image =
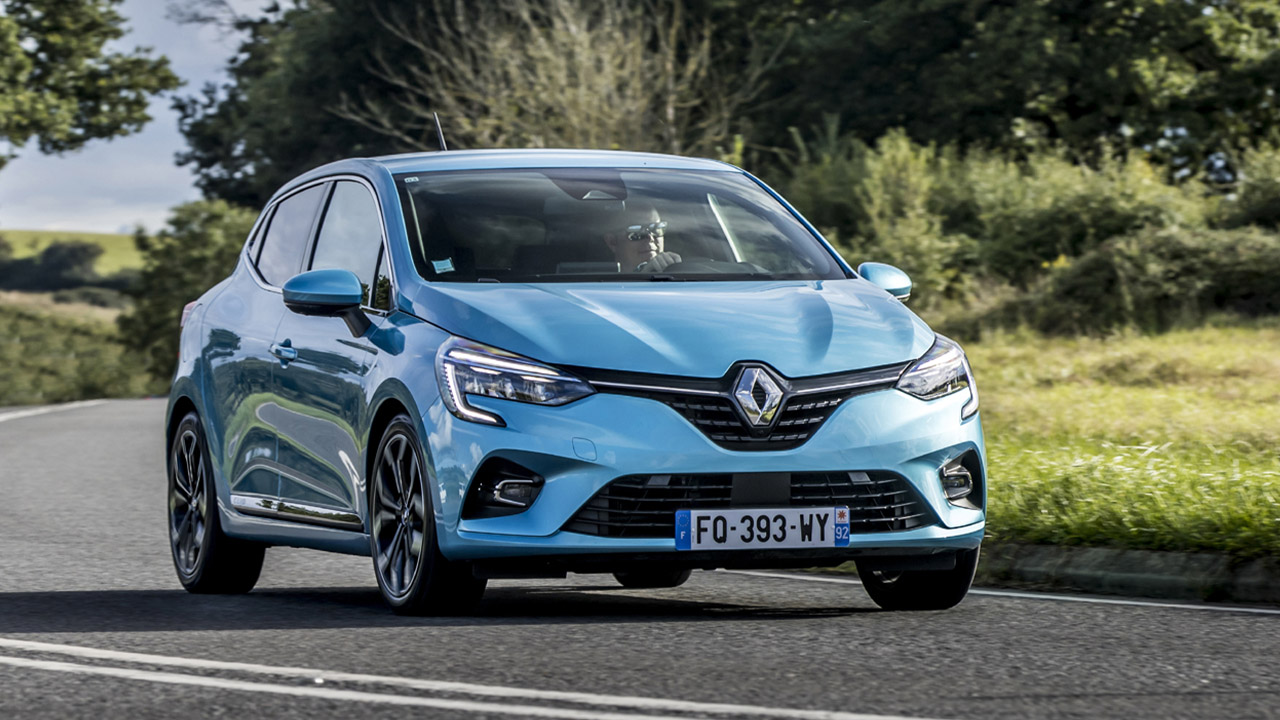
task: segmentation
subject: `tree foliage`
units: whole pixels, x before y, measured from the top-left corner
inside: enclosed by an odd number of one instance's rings
[[[140,47],[128,53],[107,51],[105,45],[123,36],[122,17],[114,10],[121,0],[0,0],[0,139],[18,148],[34,138],[43,153],[58,153],[77,149],[92,140],[122,136],[138,130],[150,119],[146,112],[148,97],[179,85],[165,58],[152,58],[148,50]],[[0,155],[0,166],[8,158]]]
[[[302,171],[342,157],[383,154],[395,150],[395,143],[333,113],[343,95],[386,94],[391,89],[370,71],[372,46],[389,43],[372,17],[395,4],[395,0],[300,0],[290,9],[253,18],[193,13],[186,18],[196,22],[213,22],[242,37],[239,49],[228,65],[228,80],[220,85],[208,84],[198,95],[179,98],[175,104],[188,148],[177,156],[178,164],[192,166],[204,197],[218,198],[247,207],[260,207],[279,186]]]
[[[187,203],[174,208],[167,227],[150,238],[140,230],[134,238],[144,257],[144,267],[131,293],[135,301],[133,309],[118,320],[122,341],[129,347],[145,357],[147,369],[156,379],[166,379],[172,374],[178,350],[179,323],[183,307],[230,274],[256,217],[253,212],[216,200]]]
[[[1228,152],[1271,134],[1280,121],[1275,92],[1280,56],[1280,5],[1272,0],[1041,0],[1022,2],[999,0],[798,0],[790,4],[743,0],[742,4],[769,18],[772,28],[797,27],[796,41],[776,75],[792,81],[775,83],[773,115],[782,127],[811,125],[815,108],[841,114],[843,129],[870,143],[894,127],[903,127],[914,140],[1023,149],[1046,138],[1084,153],[1096,150],[1101,139],[1116,147],[1147,148],[1163,159],[1192,165],[1215,153]],[[776,124],[771,136],[776,143],[783,137]]]

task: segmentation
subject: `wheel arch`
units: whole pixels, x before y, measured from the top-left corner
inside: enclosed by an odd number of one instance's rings
[[[195,412],[199,415],[199,410],[193,397],[183,393],[174,396],[171,402],[165,433],[166,472],[170,471],[169,464],[171,460],[169,451],[172,446],[174,435],[183,418],[190,412]]]
[[[369,531],[370,494],[376,466],[376,456],[379,445],[392,419],[401,414],[407,415],[416,431],[426,467],[424,471],[434,492],[435,478],[427,436],[429,429],[425,425],[426,421],[418,409],[414,394],[399,379],[389,379],[378,388],[371,403],[369,430],[366,441],[364,462],[365,482],[363,495],[365,530]],[[438,503],[433,503],[440,522]]]

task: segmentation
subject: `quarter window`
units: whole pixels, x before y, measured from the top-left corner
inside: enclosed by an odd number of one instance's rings
[[[318,205],[324,193],[325,185],[317,185],[287,198],[278,204],[263,242],[257,265],[259,271],[268,284],[279,287],[300,271],[301,266]]]
[[[370,289],[373,285],[382,245],[381,224],[378,209],[373,197],[365,187],[355,182],[340,181],[336,185],[322,222],[310,269],[345,269],[357,274],[364,292],[364,305],[377,307],[370,299]]]
[[[391,291],[392,287],[390,267],[385,250],[382,254],[374,286],[373,299],[370,305],[377,310],[391,311]]]

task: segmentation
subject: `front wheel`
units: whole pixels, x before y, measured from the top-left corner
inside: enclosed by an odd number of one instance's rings
[[[193,411],[184,416],[174,434],[169,451],[168,524],[172,556],[179,579],[185,589],[192,593],[233,594],[250,592],[258,580],[263,562],[265,545],[229,537],[221,531],[210,457],[199,416]]]
[[[370,541],[377,580],[384,599],[398,615],[421,615],[465,612],[479,603],[487,581],[474,577],[468,564],[449,561],[440,553],[436,537],[434,519],[421,450],[412,421],[406,414],[392,419],[379,444],[370,490]]]
[[[957,551],[956,566],[949,570],[923,570],[891,572],[859,568],[859,576],[866,591],[877,605],[886,610],[942,610],[956,606],[963,600],[970,588],[978,562],[980,548]]]

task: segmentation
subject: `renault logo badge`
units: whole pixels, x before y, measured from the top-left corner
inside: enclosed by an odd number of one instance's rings
[[[771,424],[782,402],[783,392],[778,383],[763,367],[748,367],[743,369],[736,384],[733,394],[738,405],[753,425],[763,427]]]

